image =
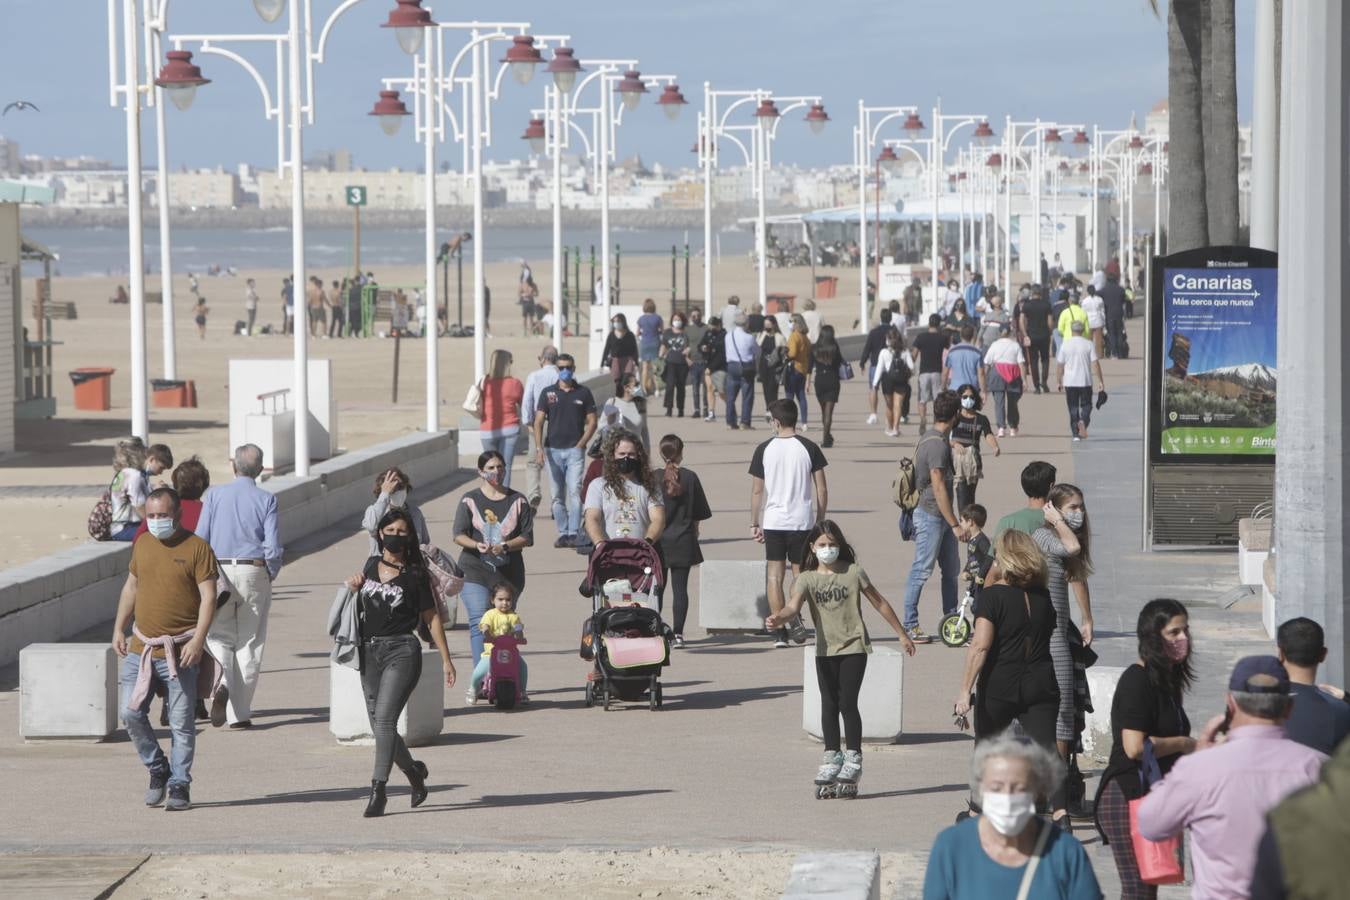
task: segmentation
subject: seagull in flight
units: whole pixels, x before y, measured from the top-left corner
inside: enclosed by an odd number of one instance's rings
[[[15,109],[21,111],[31,110],[36,112],[40,112],[39,108],[30,101],[22,100],[17,100],[11,102],[6,105],[0,115],[7,115],[10,110]]]

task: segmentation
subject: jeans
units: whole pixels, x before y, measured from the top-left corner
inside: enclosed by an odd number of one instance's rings
[[[422,672],[421,644],[413,634],[403,636],[373,639],[364,642],[361,675],[363,691],[376,746],[375,762],[372,777],[374,781],[387,782],[393,763],[406,773],[413,768],[414,761],[397,729],[397,721],[413,692]]]
[[[1050,354],[1049,349],[1050,337],[1043,338],[1030,338],[1027,350],[1028,363],[1032,374],[1034,388],[1044,390],[1048,388]]]
[[[704,376],[707,369],[706,363],[693,363],[690,367],[691,386],[693,390],[693,413],[697,418],[709,404]]]
[[[477,659],[483,655],[484,641],[480,629],[480,621],[490,605],[490,587],[485,584],[480,584],[464,581],[460,596],[468,616],[468,627],[471,646],[471,657]]]
[[[752,366],[732,361],[727,363],[726,402],[726,421],[729,426],[735,426],[737,422],[736,414],[738,393],[741,397],[740,410],[740,424],[750,426],[754,399],[754,371]]]
[[[519,429],[514,432],[496,437],[489,437],[485,432],[481,437],[481,444],[484,451],[496,451],[502,454],[505,462],[505,470],[502,483],[504,487],[510,487],[512,468],[519,436]]]
[[[1065,392],[1068,409],[1071,436],[1077,436],[1079,422],[1085,430],[1089,426],[1092,408],[1092,389],[1090,385],[1086,387],[1066,387]]]
[[[490,656],[480,656],[472,674],[471,683],[471,689],[476,697],[484,680],[489,672],[491,660]],[[527,692],[528,674],[528,667],[523,657],[518,655],[520,682],[517,686],[519,693],[523,694]]]
[[[111,527],[109,540],[114,541],[130,542],[133,541],[140,524],[139,520],[134,522],[122,523],[113,522]]]
[[[784,395],[786,399],[793,400],[797,403],[799,416],[798,425],[808,425],[809,414],[809,408],[806,396],[806,376],[797,371],[795,367],[789,366],[787,373],[787,378],[784,388]]]
[[[169,784],[187,785],[191,783],[191,768],[194,758],[196,733],[195,710],[197,696],[198,666],[177,665],[178,677],[170,680],[166,659],[152,658],[154,680],[166,685],[171,737],[171,754],[167,760],[158,742],[148,713],[155,693],[152,689],[137,709],[130,709],[128,705],[139,675],[141,659],[139,654],[129,652],[122,660],[119,677],[121,717],[131,741],[142,763],[153,773],[160,773],[169,768]]]
[[[956,537],[941,515],[930,513],[920,507],[913,512],[915,555],[905,588],[904,626],[908,629],[919,626],[918,603],[923,586],[933,571],[935,564],[940,567],[942,606],[944,615],[954,612],[957,606],[957,591],[960,568],[959,552]]]
[[[553,517],[560,536],[575,536],[579,531],[582,515],[582,500],[580,492],[585,466],[584,452],[582,448],[571,447],[563,449],[546,448],[546,454],[550,477]]]
[[[1021,392],[1005,391],[992,391],[996,422],[996,427],[1000,429],[1007,427],[1014,429],[1018,428],[1020,424],[1020,414],[1018,405],[1020,400]]]

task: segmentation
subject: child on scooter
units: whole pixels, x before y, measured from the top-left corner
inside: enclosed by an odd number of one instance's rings
[[[963,572],[963,577],[968,583],[968,590],[972,597],[978,599],[979,593],[994,562],[994,556],[990,540],[982,530],[987,520],[987,512],[983,506],[972,503],[965,506],[961,511],[961,524],[967,537],[967,560]]]
[[[514,636],[520,645],[526,643],[521,619],[515,612],[515,589],[509,582],[501,581],[493,586],[491,592],[492,608],[486,611],[480,620],[479,627],[485,641],[483,654],[477,662],[472,675],[472,695],[477,701],[482,683],[489,671],[493,646],[492,638],[508,635]],[[522,703],[528,703],[526,691],[528,668],[522,656],[519,661],[520,679],[518,700]]]

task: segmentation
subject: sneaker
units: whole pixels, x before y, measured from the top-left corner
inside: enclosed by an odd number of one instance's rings
[[[530,700],[529,696],[523,691],[518,694],[518,702],[522,704],[529,704]]]
[[[210,722],[213,728],[221,727],[226,723],[227,705],[229,693],[225,685],[221,684],[213,695],[210,710]]]
[[[789,647],[788,636],[788,632],[786,628],[779,628],[774,632],[776,648],[785,648]]]
[[[808,637],[808,633],[800,617],[796,615],[788,627],[789,635],[794,643],[801,645],[805,643]]]
[[[465,705],[472,706],[476,705],[478,698],[477,693],[471,688],[465,692]]]
[[[168,787],[168,798],[165,804],[165,810],[170,812],[177,811],[185,811],[191,809],[189,786],[185,784],[173,784]]]
[[[678,649],[683,649],[685,645],[685,640],[681,634],[676,634],[673,638],[673,646]]]
[[[1018,436],[1016,427],[1009,430],[1009,437],[1015,438]]]
[[[996,433],[997,437],[1001,438],[1006,437],[1005,428],[998,428]]]
[[[575,536],[562,534],[558,536],[553,545],[556,548],[564,548],[573,547],[575,544]]]
[[[907,630],[908,635],[913,642],[917,644],[922,643],[926,644],[932,642],[933,637],[925,632],[918,626],[914,626]]]
[[[169,775],[169,771],[167,767],[159,772],[151,770],[149,784],[144,796],[144,804],[148,807],[155,807],[160,805],[164,802]]]
[[[902,416],[900,422],[905,425],[910,424],[910,416]]]
[[[735,423],[730,423],[727,427],[731,430],[739,430],[739,426]]]
[[[803,422],[797,426],[799,431],[803,433],[807,432],[809,430],[808,423]]]
[[[895,437],[899,434],[894,430],[888,429],[884,431],[884,435],[888,437]]]
[[[877,415],[874,412],[867,417],[866,424],[870,425],[874,425],[877,423],[878,419]]]
[[[1075,442],[1079,442],[1083,439],[1076,435],[1072,437],[1072,441]]]

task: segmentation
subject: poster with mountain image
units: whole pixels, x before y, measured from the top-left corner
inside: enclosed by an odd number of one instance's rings
[[[1277,268],[1168,268],[1164,278],[1163,370],[1161,451],[1163,455],[1232,455],[1271,456],[1275,453]]]

